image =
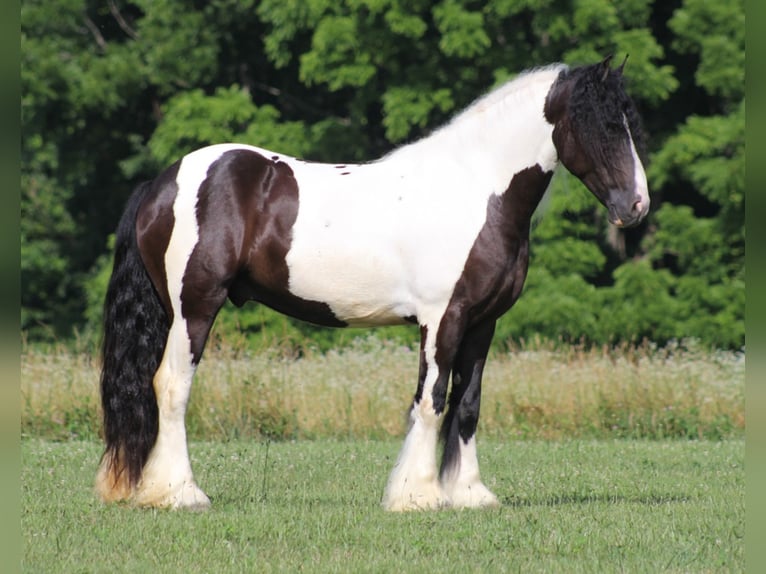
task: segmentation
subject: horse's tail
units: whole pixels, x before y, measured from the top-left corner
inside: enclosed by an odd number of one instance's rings
[[[118,226],[116,235],[113,268],[104,303],[102,358],[102,368],[100,382],[103,417],[103,435],[106,444],[97,479],[97,489],[104,500],[108,501],[128,498],[139,481],[144,467],[158,434],[158,409],[153,383],[153,379],[163,353],[169,330],[168,318],[139,254],[136,236],[136,218],[139,207],[151,187],[147,182],[137,188],[129,200]]]

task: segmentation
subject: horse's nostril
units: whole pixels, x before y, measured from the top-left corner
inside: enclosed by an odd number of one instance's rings
[[[635,201],[632,207],[633,214],[634,213],[640,213],[642,209],[643,205],[641,200],[640,199],[636,201]]]

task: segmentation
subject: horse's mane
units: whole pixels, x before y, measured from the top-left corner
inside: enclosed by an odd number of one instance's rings
[[[389,159],[395,156],[400,157],[417,148],[419,144],[444,136],[448,138],[453,134],[460,131],[460,126],[470,125],[477,116],[491,110],[502,114],[502,108],[515,102],[526,102],[525,95],[538,86],[541,81],[548,83],[552,81],[551,77],[569,68],[564,64],[559,63],[529,69],[484,94],[460,111],[446,123],[421,139],[402,146],[393,150],[381,159]],[[540,117],[543,113],[543,105],[540,101]]]
[[[574,83],[569,104],[571,117],[582,144],[591,147],[601,158],[607,155],[603,152],[610,146],[624,139],[623,114],[627,122],[634,144],[640,156],[645,154],[645,136],[638,113],[633,102],[626,92],[622,73],[617,70],[609,70],[605,76],[602,63],[572,69],[564,73],[573,77]]]
[[[544,78],[547,72],[560,72],[565,71],[569,68],[564,64],[559,63],[529,69],[524,71],[497,87],[489,91],[475,100],[455,116],[445,127],[449,126],[471,116],[480,111],[494,106],[511,98],[522,96],[528,89],[534,86],[536,80]]]
[[[645,155],[644,133],[636,107],[626,92],[622,72],[610,69],[605,77],[602,63],[571,68],[565,64],[559,63],[529,69],[479,97],[443,125],[424,138],[394,149],[381,159],[389,159],[395,156],[401,157],[419,148],[419,144],[443,136],[450,137],[461,132],[460,125],[471,125],[477,116],[487,113],[502,113],[507,106],[529,102],[528,94],[543,82],[548,83],[558,78],[562,80],[570,77],[574,82],[569,103],[571,117],[583,145],[589,147],[594,155],[605,161],[609,156],[609,150],[624,140],[624,120],[628,124],[635,147],[641,158]],[[543,107],[541,102],[539,112],[542,118]]]

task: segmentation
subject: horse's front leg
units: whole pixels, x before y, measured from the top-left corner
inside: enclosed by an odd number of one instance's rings
[[[440,474],[440,480],[446,494],[451,500],[453,506],[458,508],[495,506],[499,504],[497,498],[483,483],[480,478],[475,437],[480,408],[481,381],[486,358],[495,327],[495,322],[491,321],[471,328],[467,332],[460,345],[453,367],[453,382],[448,411],[445,418],[442,433],[445,442]]]
[[[409,429],[384,493],[382,504],[386,510],[395,511],[442,508],[451,505],[439,480],[436,456],[439,428],[445,410],[447,388],[454,355],[462,332],[459,321],[451,321],[446,317],[436,326],[421,326],[420,365],[418,387],[409,414]]]

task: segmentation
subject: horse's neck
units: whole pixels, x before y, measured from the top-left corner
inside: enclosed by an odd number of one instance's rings
[[[465,172],[475,172],[478,180],[490,181],[495,193],[505,189],[515,173],[538,164],[544,171],[552,171],[557,163],[557,156],[551,137],[553,127],[545,119],[543,111],[545,99],[561,68],[548,68],[527,74],[498,88],[475,102],[446,125],[426,138],[395,151],[384,159],[416,164],[426,170],[429,166],[442,172],[450,170]]]

